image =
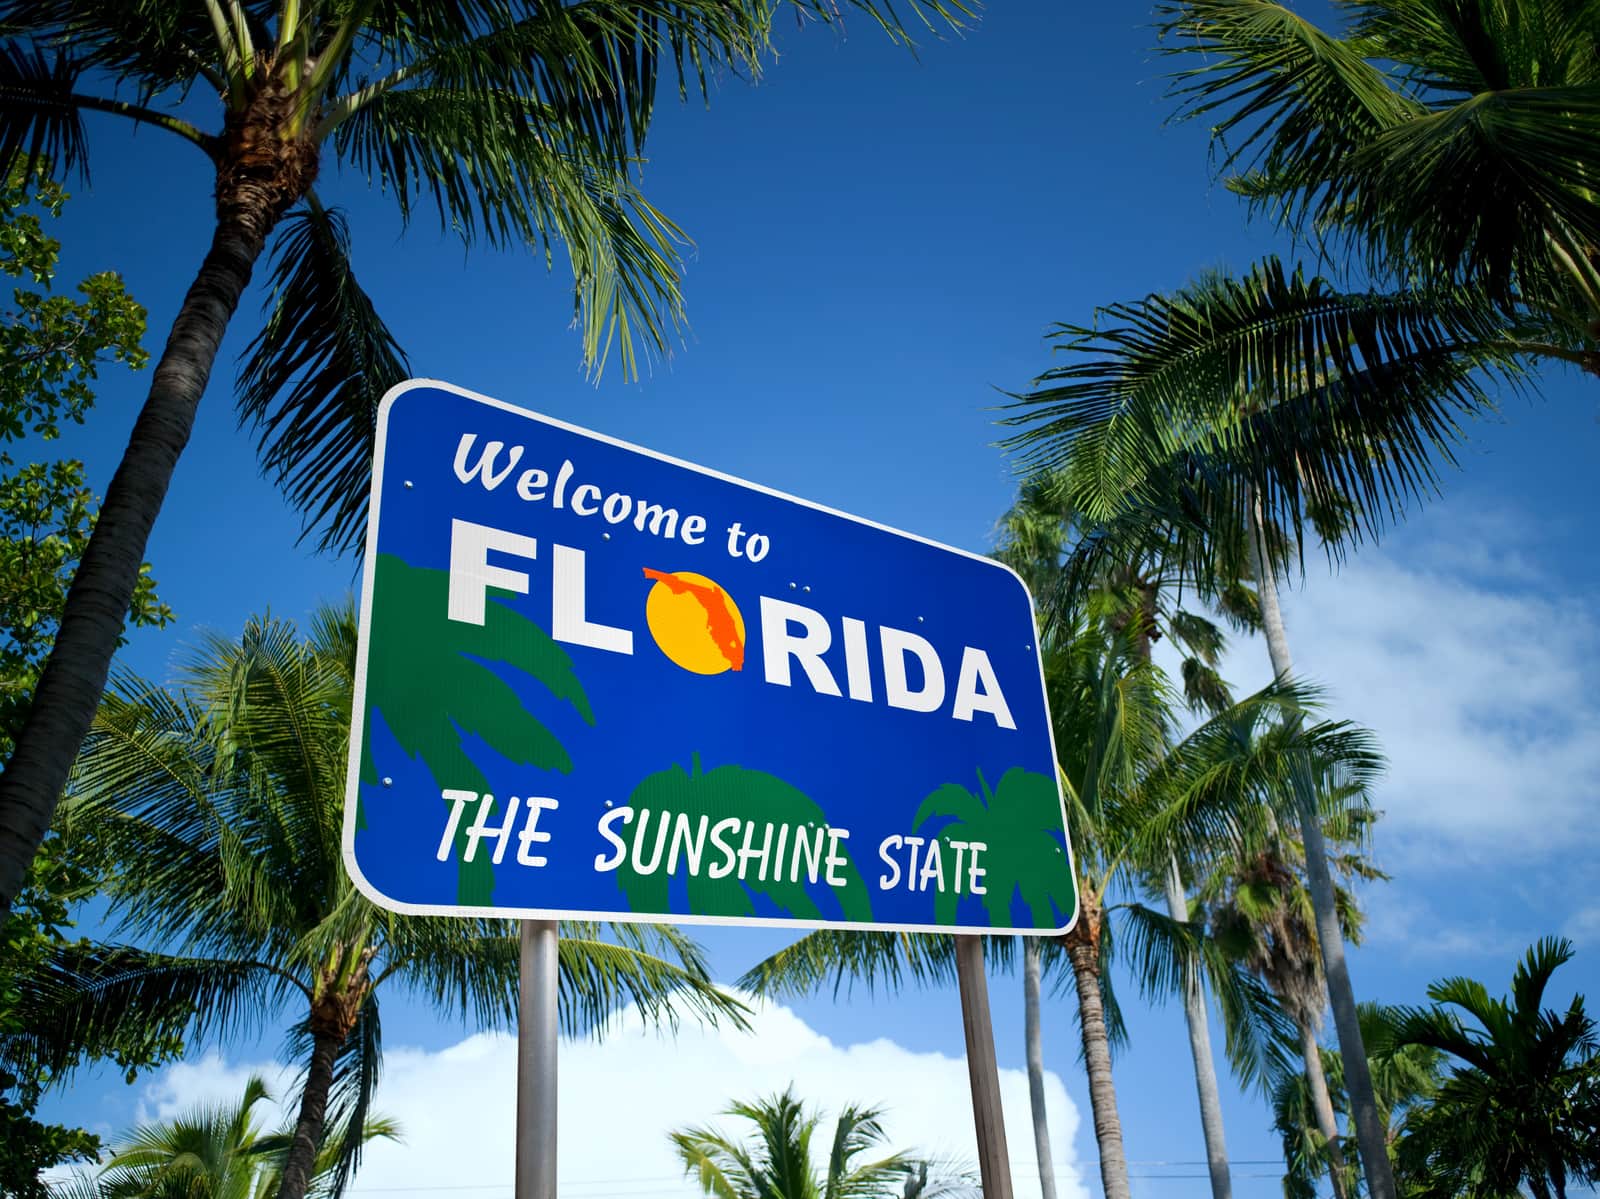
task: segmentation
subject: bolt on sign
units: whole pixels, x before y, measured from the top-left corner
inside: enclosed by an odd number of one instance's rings
[[[1075,919],[1077,903],[1029,593],[1006,566],[439,383],[415,380],[394,388],[381,402],[364,576],[344,841],[348,871],[375,902],[408,913],[730,922],[923,931],[1060,931]]]

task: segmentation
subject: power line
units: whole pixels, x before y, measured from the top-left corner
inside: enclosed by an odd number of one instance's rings
[[[508,1191],[513,1189],[512,1182],[496,1183],[385,1187],[352,1186],[346,1189],[347,1194],[379,1194]],[[676,1175],[593,1179],[562,1179],[562,1189],[569,1187],[658,1185],[683,1181],[688,1174]],[[1138,1159],[1125,1162],[1129,1167],[1152,1168],[1171,1168],[1207,1166],[1206,1160],[1160,1159]],[[1228,1167],[1259,1166],[1281,1166],[1282,1162],[1272,1159],[1228,1159]],[[1203,1179],[1210,1175],[1201,1173],[1183,1174],[1143,1174],[1136,1176],[1143,1180],[1178,1179]],[[585,1199],[605,1199],[610,1196],[629,1192],[590,1192]],[[1244,1174],[1240,1177],[1277,1177],[1276,1172]],[[1013,1163],[1013,1172],[1019,1172],[1020,1163]]]

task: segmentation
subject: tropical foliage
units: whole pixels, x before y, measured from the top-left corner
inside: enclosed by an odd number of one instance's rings
[[[141,345],[146,315],[113,271],[96,272],[76,284],[77,299],[53,287],[61,246],[48,230],[69,198],[58,182],[15,166],[0,187],[0,276],[16,281],[0,317],[0,437],[0,653],[0,761],[8,758],[27,713],[38,671],[53,642],[73,575],[93,529],[98,502],[86,482],[84,463],[75,459],[46,460],[42,443],[56,442],[64,428],[82,424],[92,410],[100,368],[114,364],[140,370],[148,359]],[[156,596],[148,565],[141,566],[130,617],[135,625],[164,625],[173,614]],[[19,443],[27,444],[26,459],[19,465],[12,453]]]
[[[512,925],[502,920],[403,917],[375,906],[355,889],[341,862],[341,827],[355,651],[354,613],[346,607],[321,610],[304,641],[287,621],[253,620],[236,641],[212,635],[188,663],[174,692],[124,674],[108,697],[85,749],[65,811],[69,836],[92,839],[116,866],[105,889],[117,927],[141,942],[165,947],[160,955],[92,945],[61,955],[54,995],[58,1026],[88,1037],[178,1001],[194,1012],[191,1039],[287,1019],[308,1071],[281,1196],[302,1196],[323,1130],[330,1122],[347,1130],[333,1184],[341,1187],[356,1162],[382,1060],[379,994],[402,988],[479,1024],[503,1025],[515,1018],[519,945]],[[697,945],[672,928],[568,925],[560,941],[562,1024],[584,1031],[627,1003],[668,1023],[682,1010],[739,1021],[741,1006],[712,985]]]
[[[1329,33],[1289,7],[1269,0],[1170,0],[1157,6],[1167,50],[1185,60],[1174,87],[1181,117],[1205,120],[1221,150],[1218,163],[1230,186],[1267,217],[1324,242],[1328,251],[1354,250],[1380,276],[1428,287],[1462,285],[1513,312],[1527,310],[1552,318],[1565,333],[1559,340],[1593,342],[1600,303],[1594,254],[1600,243],[1600,208],[1590,187],[1600,113],[1595,96],[1599,32],[1588,0],[1523,3],[1381,0],[1348,6],[1343,34]]]
[[[1531,946],[1513,974],[1509,997],[1495,998],[1476,980],[1458,976],[1440,980],[1427,989],[1432,1006],[1397,1009],[1387,1043],[1396,1051],[1419,1049],[1440,1055],[1450,1068],[1426,1104],[1409,1113],[1395,1153],[1401,1176],[1416,1193],[1427,1195],[1511,1195],[1526,1187],[1537,1199],[1564,1198],[1570,1185],[1587,1186],[1600,1178],[1600,1038],[1579,994],[1564,1010],[1542,1006],[1553,973],[1574,956],[1570,941],[1548,937]]]
[[[750,1138],[743,1141],[711,1127],[691,1127],[673,1133],[670,1138],[685,1169],[707,1196],[726,1199],[932,1199],[944,1195],[977,1193],[971,1179],[903,1151],[863,1158],[880,1150],[887,1138],[880,1108],[849,1105],[840,1110],[826,1143],[816,1139],[824,1118],[796,1097],[792,1088],[769,1098],[735,1103],[723,1114],[754,1125]]]
[[[262,1078],[251,1075],[238,1102],[193,1108],[166,1119],[142,1125],[120,1137],[104,1167],[97,1174],[81,1171],[55,1184],[49,1192],[58,1199],[269,1199],[280,1190],[283,1160],[292,1142],[292,1129],[267,1133],[258,1126],[258,1106],[274,1100]],[[339,1170],[339,1146],[346,1138],[344,1130],[333,1130],[315,1156],[309,1193],[316,1199],[327,1199],[337,1193],[331,1185]],[[398,1138],[399,1128],[390,1119],[371,1117],[360,1135],[363,1141]]]
[[[95,523],[97,500],[86,483],[83,463],[74,459],[47,460],[43,448],[90,413],[100,368],[120,364],[136,369],[143,364],[144,310],[129,296],[115,272],[97,272],[76,284],[77,299],[53,288],[61,247],[49,231],[68,198],[57,182],[17,166],[0,183],[0,275],[14,282],[0,319],[0,525],[0,762],[7,757],[30,708],[32,690],[61,618],[69,583]],[[100,1139],[86,1130],[41,1123],[33,1114],[50,1072],[8,1051],[28,1030],[18,980],[33,973],[69,937],[71,905],[94,893],[98,874],[89,862],[52,839],[35,856],[12,908],[0,921],[0,1194],[37,1195],[39,1169],[94,1154]],[[157,597],[146,565],[135,588],[131,618],[136,625],[163,625],[172,615]],[[132,1043],[105,1047],[129,1067],[147,1060]],[[79,1047],[64,1051],[74,1058],[91,1051]],[[13,454],[20,445],[27,457],[20,465]]]
[[[574,306],[584,360],[598,368],[613,346],[630,373],[643,355],[667,350],[682,324],[677,227],[640,193],[638,168],[663,73],[705,97],[717,71],[757,75],[766,63],[771,23],[779,9],[828,21],[841,15],[833,0],[589,1],[574,4],[513,0],[443,7],[413,0],[387,4],[207,3],[6,0],[0,10],[0,175],[45,161],[66,172],[88,165],[85,112],[109,114],[175,138],[204,155],[215,172],[213,241],[182,303],[120,467],[106,492],[100,536],[91,536],[17,747],[0,782],[0,909],[10,904],[43,837],[106,680],[140,577],[141,558],[233,313],[276,231],[268,319],[242,370],[242,414],[261,434],[261,454],[324,547],[347,549],[362,538],[376,404],[405,359],[353,274],[346,227],[314,187],[343,162],[393,198],[404,220],[431,208],[444,230],[496,247],[531,248],[549,263],[559,247],[572,263]],[[943,27],[965,14],[960,0],[912,0],[908,6],[928,28]],[[906,38],[893,4],[852,0],[895,38]]]
[[[307,635],[270,617],[205,641],[168,687],[125,673],[100,695],[125,622],[165,622],[142,556],[229,322],[258,264],[265,264],[265,318],[239,363],[239,414],[313,544],[342,552],[362,538],[378,397],[410,364],[355,272],[350,221],[318,188],[342,163],[386,189],[405,221],[430,212],[467,242],[569,256],[579,355],[596,374],[613,353],[630,376],[680,336],[682,231],[641,193],[639,167],[661,82],[707,97],[719,76],[763,71],[777,12],[835,21],[835,0],[490,0],[483,4],[0,0],[0,271],[17,283],[0,329],[0,756],[0,1193],[43,1199],[40,1168],[97,1154],[98,1138],[34,1118],[43,1089],[97,1058],[136,1072],[204,1042],[283,1025],[304,1072],[291,1128],[258,1129],[259,1079],[238,1103],[135,1130],[100,1176],[74,1184],[83,1199],[332,1199],[350,1183],[364,1141],[395,1130],[371,1114],[383,1056],[379,998],[401,992],[482,1027],[515,1018],[518,944],[507,922],[400,917],[372,905],[343,872],[341,826],[356,654],[349,607],[319,611]],[[995,770],[949,780],[926,796],[911,821],[917,833],[991,843],[985,914],[1071,930],[1023,944],[1030,1091],[1047,1197],[1041,992],[1072,985],[1105,1195],[1131,1195],[1112,1061],[1128,1033],[1115,983],[1185,1002],[1215,1199],[1230,1189],[1206,1020],[1214,1002],[1236,1077],[1270,1098],[1289,1199],[1310,1199],[1326,1181],[1339,1199],[1556,1199],[1600,1181],[1600,1040],[1582,997],[1545,1006],[1571,945],[1551,937],[1531,947],[1502,999],[1467,977],[1435,982],[1430,1006],[1357,1009],[1343,954],[1361,931],[1353,884],[1381,878],[1366,856],[1379,758],[1368,733],[1318,714],[1315,690],[1294,679],[1276,586],[1317,544],[1335,561],[1384,533],[1436,490],[1470,422],[1554,361],[1600,375],[1600,8],[1591,0],[1368,0],[1336,6],[1338,33],[1273,0],[1157,0],[1177,118],[1206,122],[1226,184],[1319,263],[1315,274],[1272,256],[1055,327],[1058,362],[1016,397],[1007,421],[1027,475],[997,553],[1034,587],[1060,777]],[[201,151],[215,173],[216,224],[99,522],[80,463],[14,462],[11,448],[84,419],[101,366],[142,366],[144,313],[110,273],[89,277],[72,298],[49,289],[58,248],[44,230],[66,197],[52,177],[87,165],[85,113],[130,120]],[[376,621],[363,717],[426,771],[488,791],[471,744],[542,770],[571,765],[559,734],[524,707],[508,674],[521,673],[579,721],[594,716],[570,661],[539,627],[494,604],[485,622],[386,652],[406,634]],[[727,1109],[752,1135],[684,1127],[671,1140],[688,1176],[717,1199],[867,1199],[973,1189],[969,1176],[889,1148],[881,1110],[848,1105],[831,1127],[792,1090]],[[589,1031],[627,1004],[670,1028],[683,1013],[740,1023],[744,1007],[713,983],[696,943],[667,928],[566,924],[560,942],[562,1027]],[[762,996],[951,980],[954,938],[824,929],[767,958],[741,981]],[[774,776],[690,757],[637,785],[636,808],[722,812],[756,801],[796,826],[821,814],[810,798]],[[685,891],[696,913],[832,916],[801,884],[693,877]],[[1224,628],[1267,635],[1275,684],[1241,700],[1223,676]],[[379,559],[393,611],[443,608],[445,574]],[[99,892],[120,945],[71,939],[72,905]],[[491,863],[458,855],[457,899],[481,907],[493,897]],[[848,919],[871,917],[870,885],[853,861],[833,898]],[[418,673],[484,700],[461,720],[415,688]],[[666,873],[621,866],[620,886],[665,908]],[[909,0],[912,19],[942,29],[968,13],[961,0]],[[851,0],[898,41],[908,33],[887,1]],[[984,959],[1003,971],[1020,956],[1012,939],[986,938]],[[45,833],[80,744],[58,833]],[[957,896],[940,891],[937,918],[956,921]],[[374,789],[382,774],[368,751],[358,773]],[[1320,1044],[1330,1006],[1341,1050]]]

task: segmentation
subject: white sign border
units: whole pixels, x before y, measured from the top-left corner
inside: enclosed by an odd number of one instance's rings
[[[530,920],[579,920],[641,923],[897,932],[929,934],[1058,936],[1073,930],[1081,912],[1081,899],[1058,763],[1055,780],[1069,870],[1073,876],[1074,907],[1069,921],[1058,929],[977,926],[897,924],[764,916],[723,916],[677,913],[600,912],[407,903],[385,895],[362,874],[354,852],[356,815],[360,797],[360,750],[365,732],[365,697],[374,573],[389,412],[397,399],[414,389],[438,390],[753,491],[981,562],[1009,573],[1022,589],[1037,630],[1037,614],[1026,581],[1005,563],[695,464],[438,380],[414,377],[389,388],[378,404],[359,619],[341,852],[346,870],[357,890],[379,907],[405,915]],[[1053,741],[1053,726],[1043,668],[1043,656],[1036,647],[1041,695]]]

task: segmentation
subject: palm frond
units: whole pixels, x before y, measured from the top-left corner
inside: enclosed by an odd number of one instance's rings
[[[1485,370],[1512,381],[1512,359],[1500,349],[1512,336],[1501,316],[1465,292],[1342,293],[1269,257],[1242,279],[1212,279],[1181,292],[1106,306],[1096,327],[1061,326],[1057,345],[1071,360],[1039,377],[1035,390],[1017,396],[1005,424],[1026,427],[1008,439],[1030,468],[1062,469],[1072,502],[1090,523],[1105,526],[1104,544],[1077,551],[1112,556],[1129,551],[1129,538],[1148,540],[1150,523],[1170,524],[1180,561],[1202,562],[1229,546],[1228,561],[1247,560],[1244,532],[1253,509],[1266,527],[1286,529],[1300,545],[1312,510],[1336,499],[1355,506],[1352,536],[1373,536],[1436,490],[1438,463],[1450,463],[1463,419],[1492,407]],[[1182,543],[1203,535],[1210,552]]]
[[[702,967],[677,963],[635,946],[600,940],[597,929],[579,924],[567,924],[559,941],[560,995],[559,1013],[562,1026],[570,1034],[588,1032],[598,1034],[608,1017],[631,1004],[644,1019],[674,1028],[685,1010],[711,1025],[725,1020],[738,1029],[746,1026],[747,1007],[736,998],[718,987]]]
[[[70,47],[75,58],[86,68],[105,73],[117,82],[131,84],[142,95],[153,96],[171,89],[186,89],[196,78],[218,69],[216,42],[203,4],[174,5],[152,0],[0,0],[0,27],[20,26],[29,30],[40,43]],[[259,21],[278,6],[268,0],[242,0],[241,7]]]
[[[54,171],[87,173],[86,138],[81,119],[82,106],[74,90],[83,68],[81,63],[66,51],[58,50],[53,55],[40,48],[17,41],[0,46],[0,179],[19,167],[31,173],[41,162],[48,162]]]
[[[61,946],[34,974],[15,980],[17,1027],[0,1036],[0,1062],[42,1067],[59,1075],[74,1068],[81,1056],[112,1056],[139,1046],[130,1056],[160,1056],[164,1046],[221,1031],[242,1037],[259,1026],[264,1014],[295,990],[290,980],[261,963],[168,955],[123,947],[81,942]]]
[[[408,360],[352,271],[348,228],[343,214],[313,202],[284,220],[274,243],[267,321],[242,356],[237,386],[240,421],[257,430],[260,463],[303,517],[302,539],[314,536],[319,550],[343,552],[364,539],[378,403],[386,391],[409,375]]]
[[[1258,0],[1189,0],[1160,7],[1171,55],[1205,54],[1205,64],[1179,73],[1174,85],[1179,117],[1208,120],[1232,185],[1279,221],[1352,240],[1389,278],[1472,284],[1504,304],[1544,303],[1573,290],[1574,275],[1555,267],[1556,257],[1596,243],[1600,214],[1591,189],[1592,147],[1600,125],[1593,14],[1580,5],[1443,5],[1411,3],[1355,6],[1349,37],[1332,36],[1281,4]],[[1575,274],[1587,278],[1593,307],[1594,267],[1585,261]]]
[[[1179,72],[1172,83],[1180,119],[1206,119],[1223,148],[1219,170],[1244,174],[1241,189],[1253,197],[1278,199],[1296,187],[1305,189],[1304,205],[1337,174],[1362,137],[1393,127],[1422,109],[1418,101],[1396,91],[1386,74],[1370,60],[1371,44],[1331,36],[1286,6],[1266,0],[1187,0],[1157,5],[1158,22],[1168,55],[1205,55],[1205,65]]]
[[[849,995],[858,983],[869,992],[893,993],[905,985],[942,986],[955,982],[955,943],[950,935],[851,931],[823,929],[810,932],[751,968],[738,981],[737,986],[756,995],[773,998],[814,994],[829,986],[836,997],[842,988]],[[985,937],[984,946],[985,964],[1000,971],[1010,971],[1017,953],[1014,937]],[[1061,954],[1042,946],[1041,961],[1049,968],[1059,968]]]
[[[678,290],[680,230],[644,199],[629,176],[631,164],[587,143],[552,110],[534,97],[508,90],[414,86],[385,93],[352,114],[332,133],[337,152],[392,191],[403,216],[409,220],[419,199],[431,199],[443,226],[470,240],[480,236],[497,245],[530,245],[544,254],[548,265],[556,242],[565,246],[573,271],[575,313],[587,361],[601,361],[613,340],[621,344],[624,370],[636,374],[635,337],[650,351],[665,352],[683,317]]]

